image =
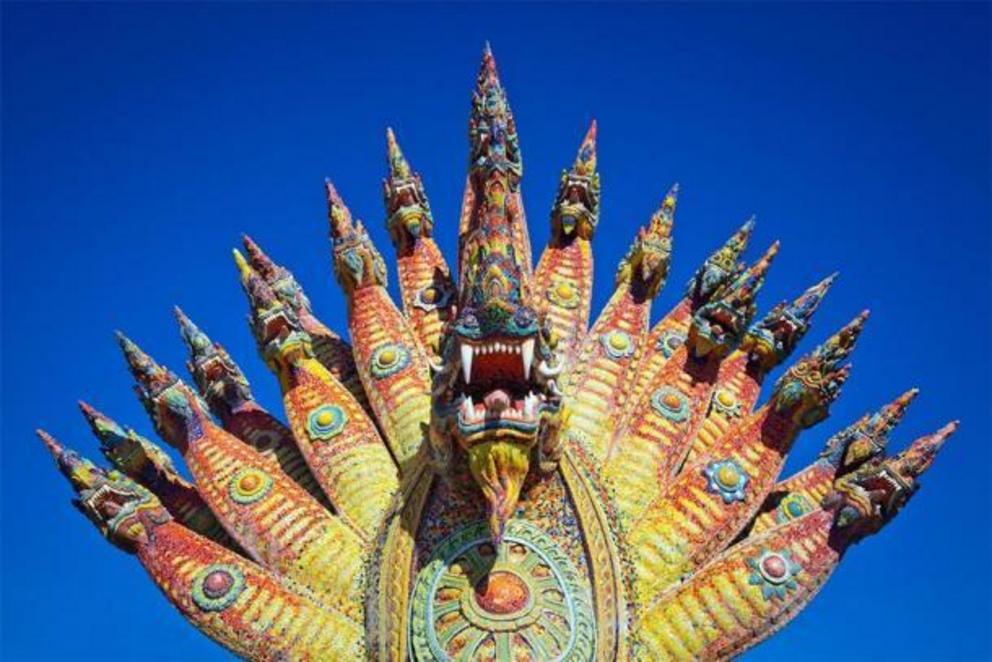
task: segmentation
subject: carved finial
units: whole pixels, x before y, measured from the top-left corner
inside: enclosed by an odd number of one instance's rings
[[[472,100],[472,106],[469,124],[470,152],[470,172],[484,177],[493,169],[508,172],[518,181],[522,174],[522,165],[512,113],[497,71],[495,59],[490,48],[485,48]]]
[[[597,165],[597,153],[596,149],[597,129],[597,121],[593,119],[578,151],[577,156],[572,169],[573,173],[580,176],[591,176],[595,173]]]
[[[131,340],[118,330],[116,336],[120,347],[128,364],[130,371],[144,393],[149,396],[153,396],[178,381],[178,377],[167,369],[161,366]]]
[[[937,454],[949,437],[959,428],[959,421],[952,421],[934,433],[920,438],[915,441],[906,449],[893,458],[893,462],[900,474],[916,479],[931,467]]]
[[[730,284],[725,293],[718,294],[722,298],[728,300],[734,307],[742,310],[751,309],[748,318],[753,317],[753,308],[756,295],[763,285],[769,268],[780,250],[780,243],[776,239],[759,259]]]
[[[234,249],[233,254],[239,273],[241,282],[244,290],[249,299],[250,306],[255,311],[271,308],[278,305],[279,301],[271,287],[265,281],[252,267],[238,249]]]
[[[918,389],[910,389],[874,414],[867,414],[845,429],[830,437],[819,456],[843,472],[851,471],[869,460],[883,455],[888,442],[888,435],[896,427],[903,417],[909,404],[918,393]]]
[[[350,233],[353,229],[353,222],[351,214],[343,199],[337,191],[330,179],[325,179],[325,190],[328,208],[328,216],[330,228],[330,234],[333,239],[338,239]]]
[[[65,450],[65,449],[57,440],[44,430],[40,429],[36,429],[36,433],[45,446],[55,459],[58,460],[60,456]]]
[[[396,178],[405,179],[410,177],[412,173],[411,169],[399,146],[394,133],[391,127],[387,127],[386,131],[387,145],[387,160],[389,167],[389,174],[390,178]]]
[[[726,286],[745,269],[738,261],[747,246],[755,224],[755,217],[751,216],[723,245],[707,258],[688,283],[687,295],[692,301],[694,307],[698,308],[712,299],[713,295]]]
[[[647,230],[649,234],[654,234],[658,236],[669,237],[671,233],[680,187],[679,183],[675,182],[671,187],[664,197],[659,208],[652,217]]]
[[[118,446],[128,435],[127,431],[115,421],[83,401],[78,401],[78,405],[84,417],[95,435],[100,441],[102,446],[108,448]]]
[[[807,323],[815,312],[839,274],[835,272],[822,280],[808,289],[793,301],[789,308],[789,312],[798,319]]]
[[[260,274],[266,281],[270,281],[280,276],[280,267],[272,261],[249,235],[243,233],[242,241],[252,268]]]
[[[199,329],[181,309],[179,306],[174,306],[174,313],[180,328],[180,334],[190,353],[191,357],[194,361],[201,359],[213,354],[213,344],[208,336]]]
[[[842,328],[815,350],[813,355],[822,361],[828,368],[834,368],[851,354],[869,315],[869,310],[864,310],[849,323]]]

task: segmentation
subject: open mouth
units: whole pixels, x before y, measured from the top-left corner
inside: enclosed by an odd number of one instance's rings
[[[532,433],[536,431],[543,411],[558,411],[559,399],[552,378],[557,372],[542,360],[535,365],[535,337],[520,339],[506,338],[476,341],[460,340],[461,375],[453,392],[460,393],[452,403],[457,407],[457,422],[462,435],[469,435],[488,430],[504,430],[511,432]]]
[[[114,518],[120,514],[134,498],[134,495],[116,490],[109,485],[105,483],[86,499],[86,505],[95,512],[100,513],[109,520]]]

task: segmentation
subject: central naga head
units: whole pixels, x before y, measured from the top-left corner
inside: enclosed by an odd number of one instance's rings
[[[515,196],[522,171],[509,108],[490,53],[484,59],[473,104],[469,183],[475,202],[461,249],[461,274],[457,313],[444,329],[440,349],[442,364],[434,376],[431,437],[436,456],[444,462],[451,452],[465,452],[471,473],[486,499],[492,538],[500,541],[506,521],[512,515],[534,456],[547,456],[559,421],[562,400],[555,379],[563,365],[554,351],[551,332],[529,298],[529,266],[515,242],[521,221]],[[447,440],[454,440],[455,450]]]

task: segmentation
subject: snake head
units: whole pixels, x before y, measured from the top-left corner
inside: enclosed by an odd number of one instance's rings
[[[106,538],[125,551],[132,552],[149,541],[151,532],[157,527],[171,520],[171,516],[152,493],[120,472],[101,468],[72,450],[64,448],[58,441],[42,430],[38,430],[37,434],[54,457],[58,467],[68,480],[78,495],[73,504],[92,521]]]

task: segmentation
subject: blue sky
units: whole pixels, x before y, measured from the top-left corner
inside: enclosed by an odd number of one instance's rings
[[[179,370],[185,357],[169,309],[177,303],[242,363],[261,401],[278,410],[278,390],[256,355],[229,251],[244,230],[296,273],[324,321],[344,329],[342,297],[331,276],[321,183],[329,175],[388,256],[379,183],[384,171],[384,127],[390,124],[428,188],[441,245],[451,256],[465,165],[469,96],[483,40],[491,39],[517,119],[525,163],[524,188],[535,246],[543,245],[558,172],[569,163],[591,117],[599,120],[604,202],[596,249],[597,307],[607,299],[616,263],[671,181],[682,182],[670,286],[656,303],[655,318],[675,303],[690,272],[750,213],[759,214],[752,255],[778,237],[783,247],[760,300],[764,309],[837,269],[842,273],[801,350],[808,350],[865,306],[874,312],[854,357],[854,372],[831,418],[799,438],[788,472],[811,462],[826,436],[915,384],[923,391],[894,439],[897,447],[955,417],[963,422],[904,513],[877,535],[854,548],[822,593],[784,632],[746,656],[750,659],[974,659],[989,656],[990,140],[989,4],[926,4],[446,6],[72,4],[3,4],[3,177],[2,656],[6,659],[226,659],[224,653],[186,624],[148,581],[137,562],[106,543],[69,505],[70,490],[30,431],[40,425],[91,456],[97,449],[74,405],[79,397],[146,433],[151,433],[111,336],[120,327],[158,358]]]

